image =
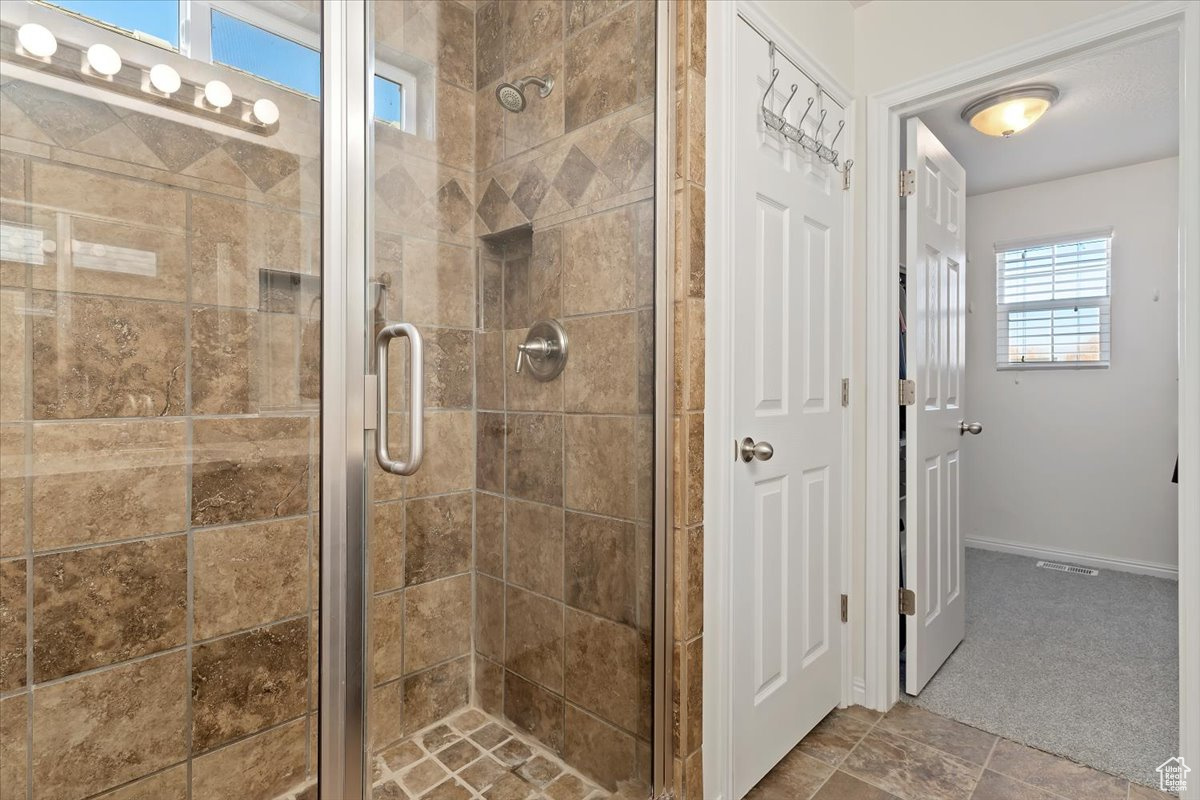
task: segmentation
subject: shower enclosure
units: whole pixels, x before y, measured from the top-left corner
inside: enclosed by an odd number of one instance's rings
[[[670,759],[667,477],[671,288],[666,273],[671,41],[666,2],[530,0],[139,0],[5,0],[0,26],[0,797],[27,800],[347,800],[363,798],[648,798],[667,787]]]

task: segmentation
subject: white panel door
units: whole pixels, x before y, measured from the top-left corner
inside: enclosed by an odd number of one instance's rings
[[[906,409],[907,444],[906,559],[905,585],[916,592],[916,613],[906,618],[906,657],[905,692],[916,695],[965,637],[964,547],[960,525],[960,465],[965,375],[965,170],[918,119],[911,119],[907,126],[906,168],[915,171],[915,194],[908,196],[906,212],[907,322],[907,376],[916,382],[916,403]]]
[[[838,172],[761,125],[760,102],[771,77],[766,43],[741,24],[736,45],[735,195],[734,250],[736,254],[733,417],[735,434],[771,444],[775,452],[769,460],[736,461],[732,497],[732,673],[733,781],[736,797],[741,797],[839,702],[841,681],[840,550],[842,531],[842,323],[844,196]],[[774,109],[781,109],[794,82],[801,86],[786,114],[794,125],[815,87],[780,57]],[[835,129],[843,113],[826,98],[827,125]],[[818,115],[815,111],[804,124],[811,134]],[[726,457],[736,458],[732,441]]]

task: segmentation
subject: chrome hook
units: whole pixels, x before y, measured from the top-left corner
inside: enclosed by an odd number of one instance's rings
[[[801,117],[796,126],[797,130],[802,130],[802,126],[804,121],[808,114],[811,109],[814,102],[814,98],[810,97],[809,99],[804,113]]]
[[[761,104],[763,108],[767,108],[767,100],[771,93],[774,84],[779,74],[779,70],[775,67],[772,71],[772,77],[763,96]]]
[[[820,119],[816,128],[813,135],[814,140],[818,138],[821,129],[824,123],[827,114],[827,110],[822,110],[821,112]]]
[[[841,134],[845,126],[845,120],[839,122],[837,131],[828,146],[831,150]]]
[[[779,113],[779,117],[783,117],[786,111],[786,109],[796,95],[798,88],[798,84],[792,84],[791,89],[791,93],[788,98],[783,107]]]

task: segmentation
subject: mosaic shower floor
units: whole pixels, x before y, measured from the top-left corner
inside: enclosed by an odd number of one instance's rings
[[[412,735],[375,755],[373,759],[373,800],[643,800],[650,794],[647,789],[630,786],[611,793],[584,777],[534,740],[519,733],[508,724],[479,710],[469,708]]]

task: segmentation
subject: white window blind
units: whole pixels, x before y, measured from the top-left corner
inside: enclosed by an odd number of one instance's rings
[[[1073,367],[1107,367],[1110,359],[1111,230],[1048,240],[999,244],[996,248],[997,282],[997,366],[1002,368]]]

